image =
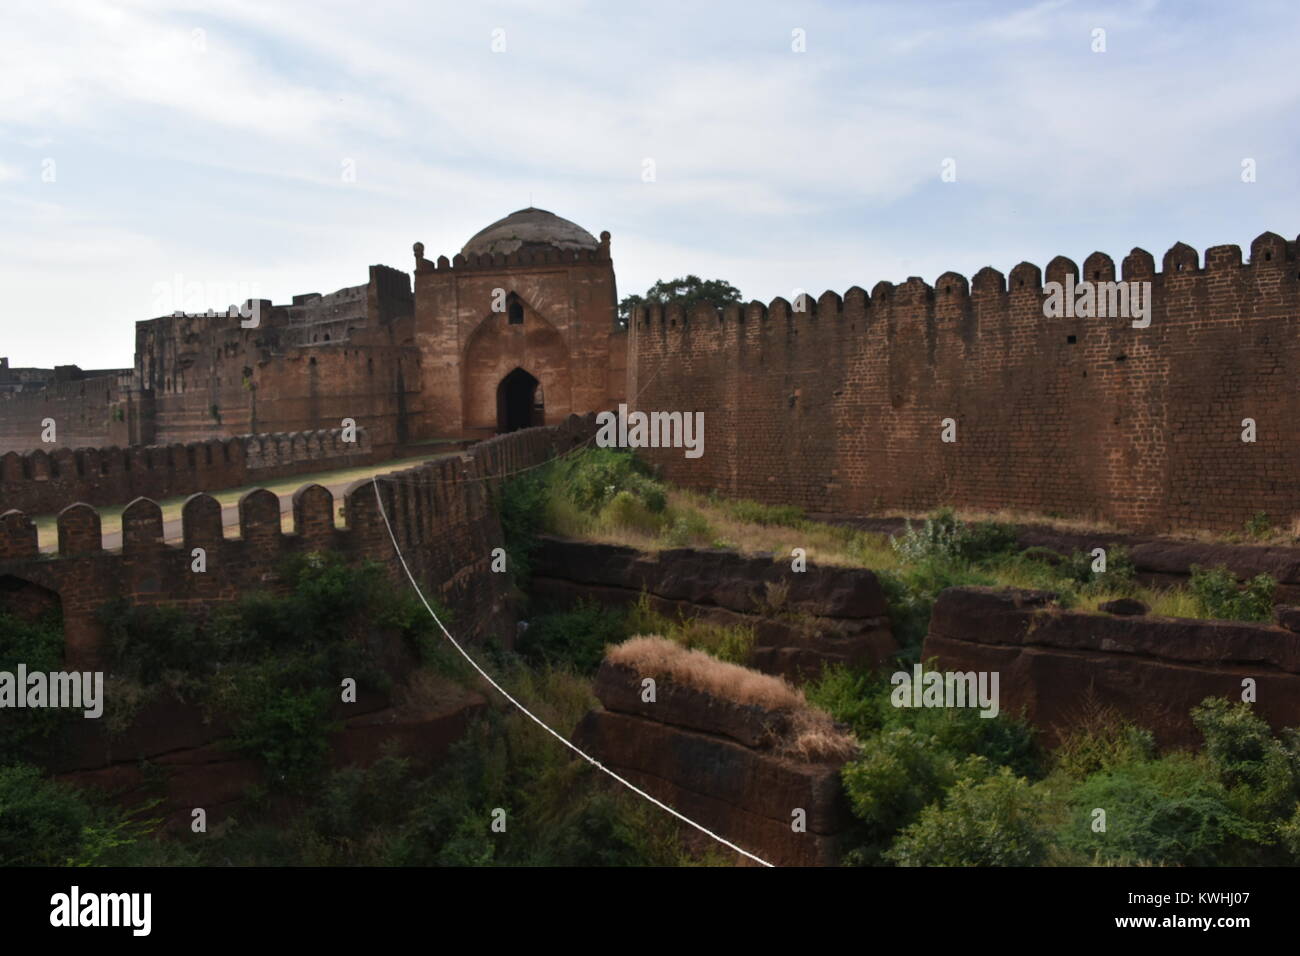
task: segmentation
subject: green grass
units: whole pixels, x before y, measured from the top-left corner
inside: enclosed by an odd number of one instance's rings
[[[529,494],[517,496],[532,539],[542,532],[653,551],[679,547],[722,548],[788,561],[794,549],[802,549],[811,564],[869,568],[880,576],[889,598],[895,632],[905,644],[904,659],[914,659],[937,592],[947,587],[976,585],[1050,590],[1059,594],[1061,607],[1097,614],[1101,604],[1124,596],[1147,603],[1152,615],[1177,618],[1265,620],[1268,614],[1267,581],[1250,582],[1237,598],[1232,581],[1216,580],[1214,588],[1150,587],[1137,583],[1128,554],[1098,531],[1096,540],[1107,548],[1107,571],[1095,573],[1091,554],[1060,556],[1041,549],[1018,549],[1014,526],[1002,520],[965,521],[949,510],[936,512],[893,537],[806,519],[800,509],[679,489],[653,480],[630,453],[603,450],[573,454],[559,469],[541,470],[528,478]]]

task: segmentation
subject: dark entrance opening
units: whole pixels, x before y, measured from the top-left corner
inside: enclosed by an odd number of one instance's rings
[[[507,432],[542,424],[544,420],[544,410],[540,402],[539,380],[521,368],[516,368],[501,380],[497,392],[498,433]]]

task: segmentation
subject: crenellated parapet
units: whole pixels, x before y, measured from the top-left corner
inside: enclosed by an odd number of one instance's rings
[[[490,572],[494,548],[503,547],[502,532],[492,504],[492,489],[503,480],[591,441],[595,433],[594,414],[554,426],[522,430],[485,442],[462,455],[450,455],[401,471],[356,482],[345,493],[342,504],[343,524],[338,523],[339,504],[331,490],[314,483],[297,489],[287,507],[267,489],[251,489],[230,509],[205,492],[191,495],[171,519],[153,498],[139,497],[125,507],[119,523],[103,521],[97,509],[84,501],[67,504],[56,517],[57,547],[50,555],[39,552],[37,527],[29,515],[13,509],[0,513],[0,576],[55,593],[63,610],[69,664],[85,668],[102,659],[102,629],[98,609],[120,596],[135,604],[183,604],[202,609],[254,591],[278,588],[277,568],[291,555],[326,550],[385,565],[396,580],[405,581],[392,541],[395,536],[407,565],[425,590],[455,610],[460,633],[477,638],[501,618],[508,606],[508,576]],[[104,548],[104,533],[117,533],[117,547]]]
[[[635,307],[629,325],[634,330],[686,330],[758,322],[764,329],[778,328],[773,319],[811,322],[820,319],[842,319],[855,313],[869,315],[885,306],[916,307],[931,303],[964,305],[971,299],[1009,298],[1023,293],[1045,297],[1044,282],[1063,282],[1068,273],[1075,283],[1148,280],[1160,288],[1193,279],[1205,279],[1239,270],[1245,283],[1275,283],[1298,258],[1296,241],[1290,242],[1268,231],[1252,241],[1249,258],[1244,262],[1240,246],[1224,245],[1207,248],[1203,266],[1197,251],[1179,241],[1164,254],[1159,271],[1151,254],[1137,247],[1123,260],[1121,275],[1117,275],[1114,260],[1103,252],[1091,253],[1081,267],[1066,256],[1057,256],[1043,268],[1027,262],[1018,263],[1007,276],[990,266],[979,270],[970,281],[958,272],[945,272],[931,285],[919,277],[910,277],[901,286],[882,279],[868,293],[855,285],[841,296],[829,289],[816,298],[806,293],[801,304],[780,296],[767,303],[754,301],[744,305],[720,307],[707,303],[698,304],[688,316],[679,305],[648,304]]]
[[[338,429],[253,435],[156,446],[60,449],[50,453],[40,449],[26,453],[10,452],[0,456],[0,508],[16,508],[34,514],[55,513],[72,500],[97,505],[123,504],[137,497],[168,498],[208,489],[217,490],[295,474],[371,463],[375,453],[368,430],[358,427],[353,430]]]
[[[824,512],[869,513],[925,510],[941,504],[1078,516],[1152,530],[1192,526],[1236,529],[1259,512],[1281,526],[1300,519],[1300,478],[1288,464],[1300,458],[1300,400],[1284,384],[1300,373],[1300,256],[1296,242],[1265,232],[1244,251],[1233,244],[1198,250],[1177,242],[1159,258],[1137,247],[1119,261],[1099,251],[1077,260],[1059,255],[1043,265],[1023,261],[1004,273],[987,266],[969,278],[957,272],[851,289],[715,308],[651,304],[635,309],[629,324],[629,393],[642,410],[703,411],[713,426],[698,462],[659,448],[647,452],[676,481]],[[953,422],[952,442],[939,440],[946,420]]]

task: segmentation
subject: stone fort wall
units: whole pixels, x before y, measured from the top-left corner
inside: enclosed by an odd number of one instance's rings
[[[68,505],[58,515],[58,552],[53,558],[39,555],[36,526],[25,512],[11,508],[0,515],[0,610],[30,614],[52,607],[61,608],[65,635],[65,664],[68,669],[95,669],[102,661],[104,633],[98,610],[120,596],[135,605],[182,605],[198,612],[256,589],[275,588],[276,569],[286,555],[331,549],[356,560],[373,559],[385,565],[396,582],[406,583],[376,499],[375,486],[410,569],[427,594],[443,601],[456,615],[457,634],[473,641],[494,632],[508,641],[514,634],[508,575],[490,573],[491,549],[504,545],[501,528],[490,501],[491,489],[507,476],[575,448],[595,437],[594,415],[547,427],[523,430],[483,442],[470,451],[353,484],[344,495],[345,528],[336,526],[334,496],[321,485],[306,485],[293,496],[292,530],[282,528],[279,498],[265,489],[250,491],[239,502],[239,536],[226,537],[220,504],[208,494],[194,494],[183,506],[181,543],[165,542],[162,510],[154,500],[139,497],[122,512],[122,549],[105,551],[99,513],[85,502]],[[192,548],[206,551],[206,572],[192,571]]]
[[[1149,328],[1134,328],[1129,318],[1045,318],[1042,269],[1022,262],[1008,276],[986,267],[972,279],[946,272],[932,286],[917,278],[823,295],[799,313],[784,299],[717,310],[703,305],[689,315],[674,306],[638,310],[630,325],[628,392],[636,409],[705,412],[705,455],[691,461],[678,448],[644,450],[674,483],[766,501],[797,504],[813,512],[863,514],[927,510],[939,505],[1100,519],[1142,531],[1194,526],[1232,530],[1260,511],[1279,524],[1300,520],[1300,403],[1300,269],[1296,243],[1267,232],[1252,242],[1248,264],[1237,245],[1213,246],[1203,258],[1181,242],[1166,252],[1159,270],[1151,254],[1135,248],[1118,269],[1110,256],[1094,252],[1081,267],[1061,256],[1047,264],[1045,280],[1063,282],[1067,274],[1093,281],[1149,281],[1152,298]],[[1245,417],[1256,421],[1256,442],[1241,441]],[[945,418],[956,424],[956,442],[940,441]]]

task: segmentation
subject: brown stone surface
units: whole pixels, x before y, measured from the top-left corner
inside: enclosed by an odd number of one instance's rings
[[[1139,616],[1147,614],[1151,608],[1143,602],[1132,598],[1120,598],[1099,604],[1099,610],[1106,613],[1121,616]]]
[[[788,563],[721,550],[671,549],[652,554],[625,547],[544,536],[534,558],[533,597],[557,603],[571,603],[582,597],[613,605],[630,604],[646,594],[653,610],[672,619],[685,615],[725,626],[747,625],[756,631],[751,664],[766,672],[794,678],[813,676],[828,664],[877,665],[897,652],[897,643],[890,633],[884,596],[876,575],[865,569],[809,565],[805,572],[793,572]],[[768,607],[770,585],[788,589],[779,610]]]
[[[628,667],[605,660],[598,671],[592,689],[607,710],[646,717],[686,728],[728,737],[748,747],[762,749],[770,748],[774,739],[788,729],[789,723],[787,715],[756,706],[739,704],[659,677],[656,681],[655,701],[647,702],[642,699],[642,675]]]
[[[1300,632],[1300,607],[1284,605],[1280,605],[1274,608],[1275,620],[1278,625],[1292,632]]]
[[[835,863],[835,836],[849,824],[850,815],[840,782],[839,763],[807,764],[748,748],[730,740],[631,715],[599,710],[587,713],[574,733],[574,743],[614,769],[625,773],[646,787],[647,791],[736,844],[778,865],[826,865]],[[792,831],[793,810],[806,810],[807,833]]]
[[[1083,714],[1091,701],[1112,707],[1153,732],[1161,743],[1183,746],[1201,743],[1190,719],[1190,710],[1209,695],[1241,700],[1243,678],[1253,678],[1258,686],[1255,710],[1275,728],[1300,725],[1300,634],[1266,625],[1153,617],[1122,617],[1062,611],[1045,606],[1043,594],[978,588],[954,588],[943,592],[936,604],[922,654],[945,670],[999,671],[1002,711],[1024,711],[1030,720],[1053,736]]]

